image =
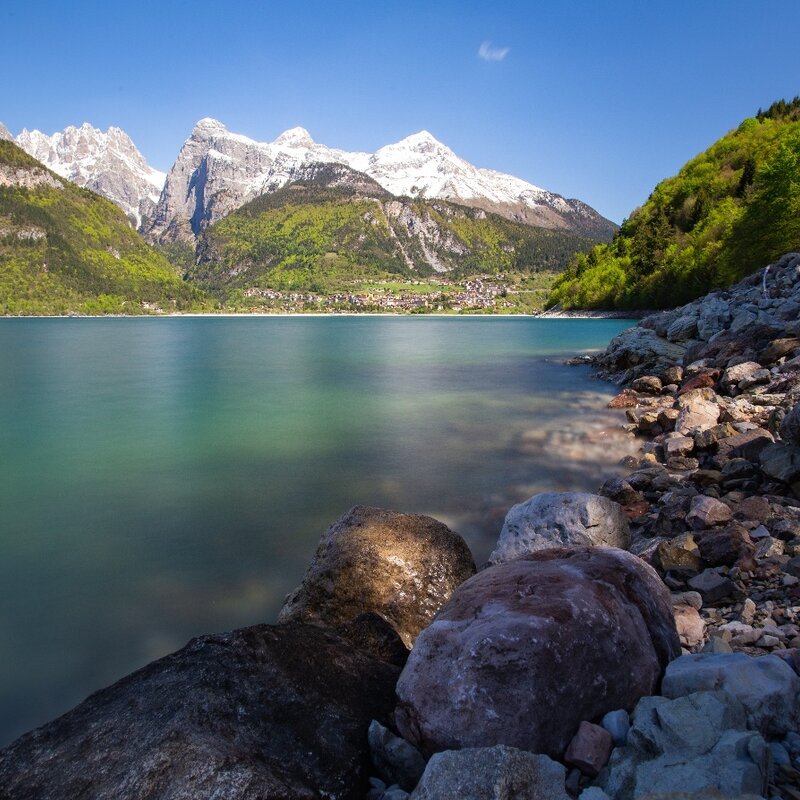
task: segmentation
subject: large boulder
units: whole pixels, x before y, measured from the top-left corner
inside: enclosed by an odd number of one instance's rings
[[[506,516],[497,545],[489,559],[489,564],[499,564],[541,550],[557,547],[606,545],[626,550],[630,544],[630,531],[627,517],[618,503],[604,496],[587,493],[567,492],[563,493],[552,492],[535,495],[525,502],[513,506]]]
[[[754,657],[742,653],[702,654],[685,655],[670,664],[665,674],[662,691],[667,698],[677,698],[696,692],[711,690],[723,690],[737,699],[743,705],[749,727],[760,730],[765,735],[784,736],[789,730],[796,731],[800,725],[800,679],[787,662],[774,655]]]
[[[332,624],[342,623],[368,611],[379,614],[395,628],[407,646],[411,646],[419,632],[429,624],[437,610],[446,602],[455,588],[476,572],[470,549],[462,538],[440,522],[428,516],[401,513],[357,505],[331,525],[321,538],[313,560],[300,585],[287,598],[279,614],[279,623],[294,620]]]
[[[202,797],[218,800],[300,800],[304,798],[364,798],[371,766],[366,734],[372,718],[387,719],[394,702],[394,685],[400,669],[374,658],[323,627],[292,624],[281,626],[262,625],[192,640],[185,648],[151,664],[90,697],[67,714],[19,739],[0,753],[0,797],[10,800],[57,800],[87,798],[195,800]]]
[[[613,548],[582,548],[547,550],[486,569],[462,585],[418,639],[397,686],[398,705],[394,715],[401,734],[427,754],[442,750],[502,744],[561,758],[582,721],[600,720],[607,711],[632,708],[641,696],[655,692],[666,664],[681,652],[668,592],[655,571],[634,555]]]
[[[412,800],[570,800],[565,788],[566,771],[564,767],[546,756],[500,745],[489,748],[474,748],[438,753],[432,757],[419,784],[411,796]]]

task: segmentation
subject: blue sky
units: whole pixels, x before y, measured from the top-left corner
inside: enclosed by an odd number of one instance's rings
[[[372,150],[424,128],[476,165],[503,170],[567,196],[578,197],[618,223],[647,197],[653,186],[747,116],[776,99],[800,94],[800,59],[793,44],[800,26],[800,2],[767,0],[574,2],[363,1],[206,2],[122,2],[91,0],[6,2],[0,4],[2,82],[0,86],[0,118],[13,132],[34,127],[49,133],[86,120],[103,129],[114,124],[126,130],[153,166],[167,170],[197,118],[213,115],[235,131],[266,141],[296,124],[306,127],[318,142],[350,150]]]

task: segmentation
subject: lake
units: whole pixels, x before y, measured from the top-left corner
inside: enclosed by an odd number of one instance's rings
[[[513,318],[351,317],[206,317],[91,319],[0,319],[0,745],[75,705],[90,692],[179,647],[195,635],[274,620],[286,593],[298,583],[324,529],[353,504],[366,504],[434,515],[465,536],[479,563],[487,557],[509,506],[543,489],[595,489],[612,471],[630,443],[615,430],[621,416],[603,409],[615,388],[591,378],[589,368],[563,366],[564,356],[602,347],[631,321]]]

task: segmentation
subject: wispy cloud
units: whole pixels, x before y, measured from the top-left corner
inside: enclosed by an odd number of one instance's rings
[[[494,47],[491,42],[487,40],[480,45],[478,52],[478,57],[486,61],[502,61],[510,51],[509,47]]]

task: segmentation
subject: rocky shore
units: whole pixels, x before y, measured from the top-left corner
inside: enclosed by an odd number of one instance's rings
[[[628,475],[607,480],[596,494],[546,492],[510,509],[489,562],[478,570],[462,537],[428,517],[356,506],[326,530],[302,583],[286,600],[278,622],[202,638],[93,695],[70,712],[0,750],[0,800],[81,798],[158,799],[356,798],[374,800],[607,800],[736,798],[797,800],[800,788],[800,254],[789,254],[726,292],[717,292],[680,309],[650,316],[616,338],[594,363],[622,388],[610,405],[627,410],[627,431],[641,440],[640,454],[627,457]]]

